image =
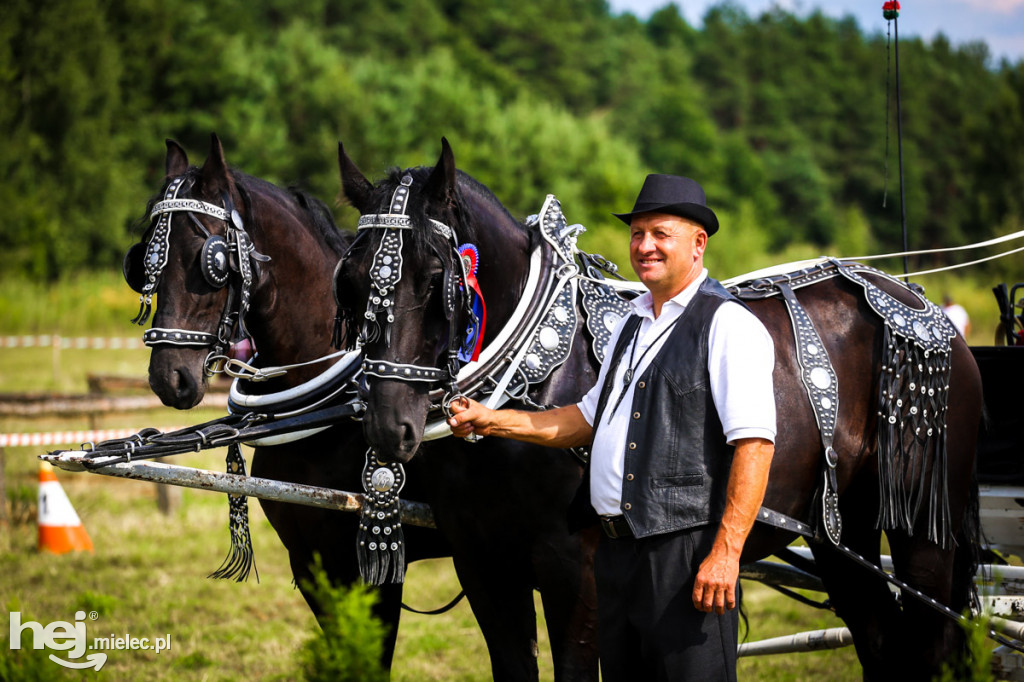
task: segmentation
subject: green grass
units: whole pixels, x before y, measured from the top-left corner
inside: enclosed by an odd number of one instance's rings
[[[204,576],[219,564],[227,549],[227,501],[218,494],[184,490],[181,508],[170,518],[156,512],[154,485],[60,471],[59,478],[93,538],[95,553],[57,556],[35,552],[35,523],[18,524],[10,534],[10,546],[0,556],[0,603],[16,598],[24,614],[42,623],[72,619],[75,609],[96,610],[100,618],[87,624],[90,637],[111,633],[153,637],[171,635],[172,647],[168,652],[112,651],[102,672],[107,680],[177,680],[294,679],[299,667],[298,651],[317,626],[299,593],[293,587],[286,554],[257,503],[250,504],[252,536],[261,582],[238,583],[208,580]],[[396,680],[486,680],[491,676],[486,648],[466,601],[440,617],[404,613],[392,677]],[[740,675],[749,680],[811,680],[825,674],[836,680],[860,679],[859,667],[851,649],[841,651],[740,660]],[[745,602],[753,639],[840,625],[834,617],[810,610],[757,585],[745,585]],[[416,608],[434,608],[454,596],[460,588],[449,559],[413,563],[409,569],[405,601]],[[21,448],[8,450],[8,481],[26,482],[35,475],[33,454]],[[553,679],[548,644],[541,624],[541,678]],[[185,463],[217,468],[222,452],[188,456]]]
[[[138,311],[138,295],[127,286],[118,271],[75,274],[52,285],[48,285],[18,277],[0,277],[0,334],[46,334],[57,333],[67,336],[141,336],[141,329],[128,324]]]
[[[204,576],[218,566],[228,547],[226,498],[216,494],[184,489],[180,508],[168,518],[156,509],[155,485],[87,474],[57,473],[96,546],[95,553],[59,556],[37,553],[34,512],[13,525],[0,547],[0,604],[16,599],[27,616],[40,622],[72,619],[75,610],[97,611],[99,619],[88,624],[90,637],[111,633],[153,637],[171,635],[172,647],[169,652],[111,651],[103,675],[110,680],[173,680],[294,679],[299,669],[298,652],[316,625],[301,596],[293,586],[286,553],[256,502],[250,504],[251,529],[261,583],[238,583],[207,580]],[[393,675],[394,680],[486,680],[491,676],[486,646],[466,601],[439,617],[403,613]],[[751,640],[840,624],[834,617],[800,606],[758,585],[744,586]],[[859,679],[859,667],[851,649],[841,651],[740,660],[740,673],[748,679],[780,680],[807,679],[826,674],[837,680]],[[456,595],[460,588],[449,559],[412,563],[408,573],[405,602],[418,609],[436,608]],[[30,448],[9,448],[6,453],[7,488],[34,489],[37,476],[36,451]],[[218,469],[222,464],[222,450],[183,456],[182,464]],[[554,676],[543,619],[539,625],[541,678],[549,681]],[[544,617],[538,597],[536,611]]]

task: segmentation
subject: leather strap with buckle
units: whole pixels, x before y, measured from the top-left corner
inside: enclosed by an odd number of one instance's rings
[[[601,516],[600,519],[602,528],[605,534],[610,538],[614,539],[626,537],[633,537],[634,534],[624,515],[615,515],[613,516]]]

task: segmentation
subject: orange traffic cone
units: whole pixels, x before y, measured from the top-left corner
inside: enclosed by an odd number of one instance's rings
[[[38,516],[38,550],[61,554],[74,551],[93,551],[92,541],[59,482],[51,465],[41,461],[39,473]]]

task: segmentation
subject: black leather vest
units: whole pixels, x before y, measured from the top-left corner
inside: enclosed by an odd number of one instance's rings
[[[626,443],[622,493],[622,511],[637,538],[719,522],[724,511],[733,447],[727,444],[712,396],[708,368],[708,336],[714,314],[724,302],[736,299],[715,280],[707,278],[701,285],[663,345],[636,382]],[[626,321],[610,360],[611,364],[597,407],[594,438],[599,438],[605,408],[620,389],[615,383],[615,370],[632,340],[641,318],[633,316]]]

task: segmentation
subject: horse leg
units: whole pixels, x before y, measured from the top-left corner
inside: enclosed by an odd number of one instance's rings
[[[948,502],[956,538],[948,550],[927,539],[927,520],[919,517],[912,534],[900,531],[888,532],[896,575],[909,585],[959,614],[973,605],[975,572],[978,564],[979,520],[977,483],[974,475],[975,453],[982,400],[980,378],[966,346],[958,338],[954,345],[953,370],[948,390],[958,400],[957,409],[949,411],[946,432],[946,473]],[[902,642],[891,642],[888,660],[903,666],[903,676],[909,679],[929,679],[940,672],[943,664],[959,665],[967,654],[965,633],[957,622],[909,594],[903,594],[904,629]],[[940,499],[932,499],[931,504],[938,504]]]
[[[547,543],[535,557],[534,562],[550,640],[556,680],[596,680],[598,676],[597,619],[596,587],[593,572],[593,554],[597,545],[599,529],[594,526],[570,537],[578,544],[573,553],[583,563],[565,562],[569,552],[552,552]]]
[[[492,665],[492,675],[495,682],[537,680],[539,675],[537,660],[538,652],[536,621],[532,587],[524,578],[530,569],[524,566],[517,570],[515,560],[506,555],[481,554],[480,550],[486,546],[486,540],[482,538],[475,553],[456,551],[453,558],[456,571],[487,645]]]
[[[900,640],[887,642],[886,657],[903,680],[929,680],[939,673],[944,663],[958,664],[957,655],[965,651],[965,635],[957,621],[941,613],[909,594],[903,596],[903,631]],[[967,606],[954,593],[956,550],[952,548],[944,550],[921,534],[910,536],[902,532],[888,532],[896,575],[910,586],[942,604],[951,605],[955,611],[958,606]]]
[[[850,629],[865,680],[891,680],[891,668],[886,667],[885,644],[900,632],[901,613],[884,579],[871,576],[866,570],[841,553],[827,542],[812,544],[812,550],[820,575],[836,613]],[[867,494],[866,501],[852,484],[840,502],[840,510],[843,518],[842,543],[875,564],[880,565],[880,531],[874,528],[873,520],[877,512],[876,495]]]
[[[964,507],[955,496],[952,501],[954,519],[961,517],[953,548],[944,549],[928,538],[923,524],[919,524],[912,535],[902,531],[887,531],[896,575],[911,587],[959,614],[972,605],[973,585],[978,559],[977,495],[976,488],[968,491],[969,499]],[[907,680],[928,680],[941,672],[943,664],[958,666],[966,661],[963,657],[968,654],[964,630],[955,619],[942,613],[910,594],[903,594],[903,632],[900,640],[887,642],[886,659]],[[963,477],[952,480],[968,480],[969,474]]]

